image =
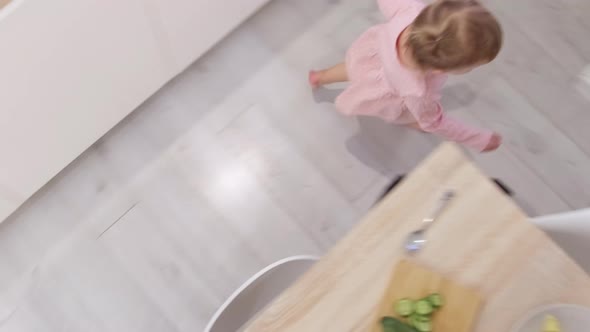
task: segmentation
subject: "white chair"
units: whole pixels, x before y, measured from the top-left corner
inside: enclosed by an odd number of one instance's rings
[[[534,218],[533,222],[544,231],[561,247],[584,269],[590,274],[590,208],[580,210]]]
[[[216,312],[213,316],[206,328],[204,332],[233,332],[237,331],[283,291],[291,285],[317,261],[318,257],[308,256],[295,256],[283,259],[268,266],[253,276],[234,292]]]

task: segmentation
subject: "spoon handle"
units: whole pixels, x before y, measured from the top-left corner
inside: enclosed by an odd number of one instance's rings
[[[438,204],[432,213],[431,216],[423,219],[423,229],[426,229],[428,227],[435,221],[448,205],[449,202],[453,199],[455,195],[454,191],[450,190],[444,192],[443,195],[439,201]]]

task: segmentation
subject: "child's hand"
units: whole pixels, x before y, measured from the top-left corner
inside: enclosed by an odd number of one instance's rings
[[[488,144],[483,151],[484,152],[488,152],[496,150],[501,144],[502,142],[502,138],[499,134],[495,133],[494,133],[491,138]]]

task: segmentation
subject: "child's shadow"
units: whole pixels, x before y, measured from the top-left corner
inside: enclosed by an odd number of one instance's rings
[[[423,133],[387,123],[379,118],[359,116],[357,121],[359,130],[344,143],[348,151],[363,164],[384,176],[391,177],[409,171],[406,168],[422,159],[437,144],[437,139]],[[443,105],[447,111],[451,111],[463,109],[473,103],[477,96],[476,92],[467,84],[462,82],[443,88]],[[316,103],[332,103],[344,89],[319,87],[313,90],[313,98]],[[418,151],[414,152],[415,147]]]
[[[375,137],[374,134],[392,130],[390,125],[386,124],[381,120],[376,118],[362,117],[358,117],[359,130],[353,136],[348,139],[345,144],[348,151],[353,155],[362,163],[375,170],[379,173],[386,176],[392,175],[386,163],[381,156],[387,155],[382,150],[381,146],[378,142],[378,137]],[[343,90],[342,88],[331,88],[319,87],[313,90],[313,98],[316,103],[334,103],[335,99]]]
[[[458,83],[453,85],[449,85],[442,88],[442,98],[441,102],[445,110],[450,112],[464,108],[468,107],[476,100],[477,96],[477,92],[471,88],[470,84],[462,83]]]
[[[476,91],[472,89],[470,85],[465,83],[459,83],[443,87],[442,92],[442,99],[441,101],[446,111],[453,111],[470,106],[476,100],[477,96]],[[313,90],[313,98],[316,103],[333,103],[338,95],[344,91],[344,88],[337,88],[329,89],[325,87],[319,87]]]
[[[323,87],[319,87],[314,89],[312,93],[314,101],[317,103],[334,103],[335,100],[338,95],[345,89],[341,88],[330,89]]]
[[[347,149],[355,158],[368,167],[385,177],[391,178],[397,175],[408,172],[414,165],[424,158],[427,153],[436,145],[436,139],[418,131],[400,126],[388,123],[378,118],[372,117],[358,117],[358,129],[356,133],[347,140],[345,144]]]
[[[378,136],[385,130],[389,131],[389,135],[394,133],[390,125],[383,123],[380,119],[364,117],[358,117],[358,129],[356,133],[346,140],[345,144],[348,151],[358,160],[363,164],[384,176],[388,177],[392,176],[392,171],[389,166],[391,161],[387,160],[388,154],[380,142],[381,140]],[[383,125],[389,127],[384,129]]]

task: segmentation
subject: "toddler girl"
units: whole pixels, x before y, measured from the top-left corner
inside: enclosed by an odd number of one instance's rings
[[[378,0],[379,7],[389,22],[371,28],[353,43],[347,52],[345,62],[324,70],[309,72],[309,82],[314,87],[336,82],[350,81],[351,85],[336,98],[336,106],[343,114],[376,116],[393,123],[409,126],[423,131],[437,134],[446,139],[462,143],[479,151],[491,151],[497,149],[501,143],[501,136],[490,131],[469,126],[445,114],[440,104],[440,91],[447,74],[462,74],[493,60],[499,52],[502,44],[502,31],[497,21],[484,7],[474,0],[439,0],[427,6],[417,0]]]

